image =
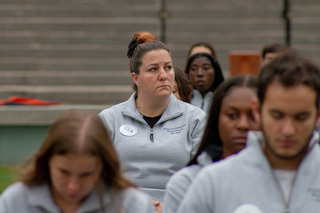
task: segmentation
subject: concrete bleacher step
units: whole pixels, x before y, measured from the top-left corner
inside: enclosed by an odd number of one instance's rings
[[[211,1],[201,0],[197,1],[187,0],[170,1],[168,8],[167,35],[167,42],[176,57],[177,66],[183,67],[186,59],[188,49],[191,44],[198,41],[208,41],[214,45],[217,51],[223,70],[229,70],[229,55],[230,51],[251,51],[260,52],[263,45],[273,42],[285,43],[285,24],[282,17],[283,1],[260,1],[250,0],[238,1],[234,0],[218,1]],[[319,36],[320,28],[320,5],[318,0],[309,0],[305,1],[293,0],[290,2],[292,22],[291,36],[291,45],[300,51],[303,55],[310,56],[320,63],[320,52],[318,47],[320,43]]]
[[[128,60],[125,56],[128,42],[134,32],[142,30],[150,31],[156,35],[160,35],[160,9],[161,1],[125,0],[90,0],[68,1],[60,0],[54,1],[32,0],[27,1],[15,0],[2,0],[0,10],[0,70],[59,71],[85,71],[90,70],[107,71],[128,70]],[[228,73],[229,65],[229,51],[243,51],[241,50],[260,52],[263,45],[269,42],[284,42],[284,23],[281,17],[284,2],[275,0],[265,1],[245,0],[241,1],[231,0],[220,1],[216,0],[175,0],[167,3],[166,41],[173,53],[174,61],[176,66],[183,68],[189,46],[194,42],[202,40],[211,42],[216,48],[219,60],[225,73]],[[300,50],[308,55],[319,58],[320,52],[318,47],[320,34],[319,22],[320,16],[320,6],[318,0],[308,0],[304,1],[292,0],[291,4],[293,21],[293,43]],[[30,80],[31,84],[41,85],[40,80]],[[52,76],[52,81],[48,80],[48,85],[54,85],[56,79]],[[65,81],[56,80],[63,83],[71,84],[66,76]],[[14,85],[13,79],[5,78]],[[85,83],[79,78],[80,84]],[[87,84],[91,84],[89,79]]]
[[[150,17],[154,16],[158,9],[158,7],[152,3],[148,5],[147,2],[143,2],[143,7],[138,4],[134,5],[124,4],[119,5],[108,3],[107,5],[103,4],[76,4],[76,2],[69,3],[63,4],[59,4],[55,1],[48,2],[40,1],[37,3],[31,3],[29,0],[28,4],[22,4],[19,2],[10,1],[10,3],[4,4],[2,0],[2,6],[0,9],[0,17],[21,17],[25,16],[30,17],[55,17],[59,18],[63,17],[68,18],[80,17],[82,18],[101,17],[105,18],[116,17],[130,17]]]
[[[96,70],[100,71],[111,70],[123,70],[128,69],[128,62],[119,61],[119,58],[107,58],[109,59],[101,58],[95,58],[91,59],[81,56],[83,57],[65,58],[49,58],[27,57],[4,57],[0,58],[0,67],[4,70],[13,70],[11,71],[19,70],[23,70],[30,71],[34,70],[45,71],[65,71],[74,70],[79,71]]]
[[[123,0],[89,0],[69,1],[59,0],[55,1],[33,0],[26,1],[18,0],[2,0],[0,4],[0,70],[90,70],[122,70],[127,68],[127,61],[125,56],[127,44],[134,32],[142,30],[150,31],[159,36],[161,31],[160,20],[161,1]],[[172,51],[177,66],[183,68],[189,46],[194,42],[204,40],[211,42],[216,47],[223,70],[229,70],[228,52],[237,50],[260,51],[263,45],[270,42],[284,42],[284,23],[282,17],[283,1],[274,0],[266,1],[245,0],[241,1],[233,0],[220,1],[216,0],[178,0],[166,2],[167,14],[167,23],[166,27],[167,43]],[[318,45],[320,43],[319,38],[320,5],[318,0],[291,0],[292,16],[292,43],[303,53],[310,55],[319,60],[320,52]]]
[[[0,4],[0,70],[18,70],[61,71],[73,70],[77,71],[96,70],[116,70],[124,70],[128,68],[128,60],[126,56],[127,46],[133,33],[142,30],[154,32],[158,32],[159,22],[159,5],[151,1],[146,2],[139,0],[132,1],[122,0],[98,0],[88,1],[84,0],[76,1],[53,1],[31,0],[27,1],[15,0],[3,0]]]
[[[49,101],[53,101],[62,102],[66,104],[114,104],[119,103],[129,98],[133,91],[131,86],[127,85],[109,85],[105,86],[99,85],[67,85],[69,86],[61,85],[48,86],[38,85],[0,85],[0,99],[6,99],[13,96],[21,96],[25,97],[41,99]]]
[[[281,20],[281,4],[278,2],[249,1],[251,0],[239,1],[230,0],[224,1],[209,1],[201,0],[196,3],[191,0],[184,1],[179,0],[170,3],[168,14],[169,18],[167,22],[167,40],[169,45],[173,50],[179,67],[183,67],[187,56],[187,51],[191,44],[200,41],[207,41],[214,45],[217,52],[219,61],[224,72],[228,74],[229,66],[229,53],[232,51],[247,51],[260,52],[263,44],[273,41],[283,41],[283,24]]]
[[[132,80],[129,72],[123,71],[53,71],[0,71],[0,99],[6,99],[13,96],[20,96],[32,98],[36,98],[51,101],[63,102],[67,104],[115,104],[125,100],[132,94]]]
[[[132,82],[129,71],[128,72],[124,71],[0,71],[0,85],[37,85],[130,85]]]
[[[67,110],[71,110],[75,109],[80,110],[90,110],[95,111],[98,113],[104,109],[108,108],[112,105],[100,104],[83,104],[79,105],[73,104],[64,104],[60,105],[36,106],[0,106],[0,126],[23,125],[31,126],[32,125],[45,125],[47,126],[52,124],[57,118],[60,115]]]
[[[102,110],[111,106],[103,104],[101,105],[71,105],[65,104],[63,105],[41,106],[0,106],[0,164],[13,165],[22,165],[31,155],[35,153],[45,137],[52,123],[63,113],[68,110],[76,109],[79,110],[89,110],[98,113]]]

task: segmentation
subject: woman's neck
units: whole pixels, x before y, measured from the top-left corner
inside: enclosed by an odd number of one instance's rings
[[[78,210],[79,206],[64,205],[66,206],[62,207],[64,206],[59,206],[62,212],[63,213],[74,213]]]
[[[210,92],[211,91],[201,92],[199,91],[203,99],[204,99],[206,94]]]
[[[165,99],[161,100],[158,99],[157,101],[152,100],[148,99],[145,99],[140,96],[138,96],[135,101],[136,105],[136,107],[141,114],[148,117],[155,117],[160,115],[163,113],[169,102],[170,98]]]
[[[56,205],[61,209],[62,213],[72,213],[76,212],[79,207],[81,206],[81,202],[69,202],[64,199],[53,189],[51,189],[53,198]]]

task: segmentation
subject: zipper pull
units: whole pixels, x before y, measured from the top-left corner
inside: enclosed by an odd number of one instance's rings
[[[290,213],[290,212],[289,208],[286,208],[284,213]]]
[[[153,128],[151,128],[150,131],[150,139],[151,143],[154,143],[154,137],[153,132]]]

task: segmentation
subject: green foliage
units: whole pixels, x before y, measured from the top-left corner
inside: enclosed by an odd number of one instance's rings
[[[18,177],[18,172],[14,169],[17,167],[9,166],[5,166],[1,165],[0,168],[0,195],[4,189],[15,181],[16,181]]]

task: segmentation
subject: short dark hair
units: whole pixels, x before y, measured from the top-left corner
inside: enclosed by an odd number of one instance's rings
[[[271,53],[282,53],[288,50],[290,48],[284,44],[280,43],[271,43],[266,45],[265,45],[262,50],[261,54],[263,59],[265,59],[266,54]]]
[[[246,74],[241,74],[230,77],[219,86],[215,92],[212,102],[209,115],[204,133],[199,147],[195,156],[189,161],[188,165],[197,164],[197,157],[211,145],[214,145],[218,147],[222,147],[223,143],[220,137],[219,132],[219,123],[218,125],[220,111],[222,102],[225,97],[229,94],[231,88],[235,86],[243,87],[247,87],[257,89],[258,85],[258,80],[257,76]],[[214,159],[214,155],[212,160],[218,160],[218,159]],[[218,156],[219,160],[221,156]]]
[[[191,64],[196,58],[205,57],[209,59],[214,69],[214,81],[210,89],[210,91],[215,91],[216,88],[224,81],[224,77],[219,63],[213,56],[213,55],[206,53],[197,53],[193,55],[188,59],[188,60],[185,72],[188,74],[189,74],[189,72]]]
[[[266,65],[262,67],[259,77],[258,96],[261,105],[265,98],[265,94],[269,86],[274,82],[278,82],[285,87],[293,87],[297,85],[302,84],[312,88],[316,92],[317,96],[315,103],[317,108],[319,105],[318,99],[320,90],[320,70],[318,66],[314,62],[307,58],[301,56],[295,51],[286,51],[286,52],[272,61]]]

